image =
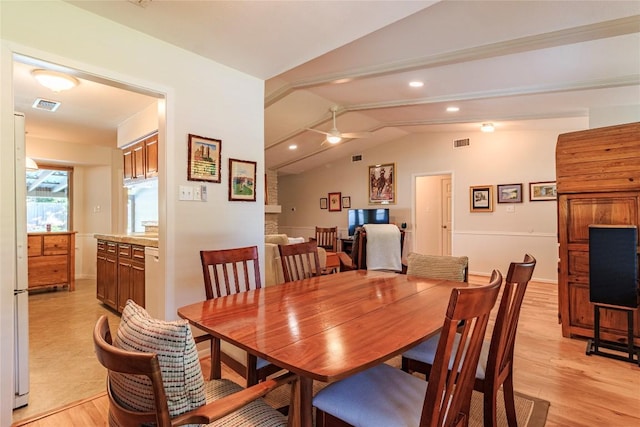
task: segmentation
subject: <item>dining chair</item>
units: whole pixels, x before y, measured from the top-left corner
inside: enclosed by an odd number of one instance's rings
[[[287,282],[304,279],[315,276],[320,276],[322,273],[319,259],[317,242],[312,241],[303,243],[278,246],[283,271],[284,281]]]
[[[318,247],[322,247],[328,251],[337,252],[337,226],[328,228],[315,226],[315,236],[314,240],[316,241]]]
[[[460,281],[468,282],[468,256],[463,256],[457,257],[451,256],[425,255],[412,252],[407,257],[407,275],[429,278]]]
[[[198,368],[189,373],[189,377],[170,374],[181,367],[172,366],[172,362],[178,359],[176,344],[176,332],[190,329],[187,321],[182,325],[170,325],[171,321],[163,323],[168,327],[150,340],[150,347],[157,347],[160,341],[170,347],[168,358],[163,359],[158,355],[165,350],[152,351],[135,351],[125,348],[130,346],[124,338],[125,344],[117,347],[122,331],[112,336],[107,317],[103,314],[96,323],[93,334],[94,345],[97,359],[107,370],[107,392],[109,400],[108,421],[109,426],[129,427],[152,424],[161,427],[191,424],[209,424],[220,419],[225,426],[243,426],[247,425],[282,426],[287,425],[286,417],[259,398],[277,387],[295,381],[295,375],[287,373],[277,378],[267,380],[245,389],[230,380],[220,379],[205,382]],[[187,393],[199,394],[198,400],[185,411],[183,402],[175,400],[176,388],[187,386],[178,382],[193,379],[202,381]],[[181,356],[198,362],[197,351],[191,333],[179,334],[184,352]],[[144,333],[145,338],[158,332],[158,323],[151,321],[154,328],[134,331],[139,334]],[[137,334],[134,346],[139,346]],[[194,357],[187,356],[191,351]],[[164,332],[166,340],[161,336]]]
[[[200,252],[206,295],[207,300],[227,295],[235,294],[261,288],[260,272],[257,246],[218,250],[204,250]],[[236,347],[208,334],[196,337],[196,342],[211,341],[212,364],[210,374],[210,379],[217,379],[221,377],[221,362],[225,364],[247,380],[247,387],[251,386],[264,379],[269,375],[282,369]]]
[[[497,299],[502,281],[501,272],[494,270],[488,285],[479,287],[461,287],[452,290],[437,348],[433,366],[428,382],[383,363],[329,385],[318,393],[313,400],[316,411],[317,426],[350,425],[359,427],[388,426],[424,427],[449,426],[466,426],[468,422],[475,372],[491,310]],[[464,320],[463,331],[458,335],[458,324]],[[453,368],[454,375],[449,375],[450,362]],[[453,345],[456,341],[465,345]]]
[[[531,278],[536,264],[536,258],[526,253],[523,262],[512,262],[509,267],[490,342],[484,342],[477,369],[474,389],[484,394],[484,426],[497,426],[496,415],[497,407],[497,393],[502,385],[503,389],[508,426],[517,427],[513,383],[513,364],[515,340],[520,311],[526,289]],[[402,357],[402,369],[407,372],[421,372],[428,375],[434,363],[438,338],[435,336],[404,353]]]

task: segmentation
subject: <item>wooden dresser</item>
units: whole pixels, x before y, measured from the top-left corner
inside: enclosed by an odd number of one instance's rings
[[[556,150],[556,170],[558,201],[559,276],[559,313],[563,336],[593,337],[594,313],[589,297],[589,224],[640,225],[640,123],[626,124],[559,135]],[[626,317],[623,313],[605,309],[601,316],[601,337],[606,340],[621,342],[626,342],[627,326]],[[634,338],[635,344],[640,344],[640,315],[635,315]]]
[[[47,232],[43,233],[28,233],[28,290],[47,287],[60,286],[68,286],[69,291],[75,290],[75,232]]]

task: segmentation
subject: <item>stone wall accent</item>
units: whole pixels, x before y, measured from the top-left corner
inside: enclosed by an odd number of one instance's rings
[[[269,205],[278,205],[278,181],[277,172],[272,170],[266,170],[266,176],[267,200],[264,202]],[[265,213],[265,234],[278,234],[278,220],[279,214],[271,213]]]

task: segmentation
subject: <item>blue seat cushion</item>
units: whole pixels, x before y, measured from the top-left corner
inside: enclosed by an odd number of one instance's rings
[[[356,427],[418,426],[427,389],[427,382],[386,364],[382,364],[332,384],[319,391],[313,400],[313,405],[317,408],[342,420]]]
[[[440,337],[440,333],[421,343],[402,354],[403,357],[415,360],[432,365],[433,363]],[[476,378],[484,381],[486,374],[486,366],[489,349],[489,342],[483,342],[482,348],[476,373]],[[452,354],[456,354],[460,339],[460,334],[456,334]],[[451,369],[451,361],[448,369]]]

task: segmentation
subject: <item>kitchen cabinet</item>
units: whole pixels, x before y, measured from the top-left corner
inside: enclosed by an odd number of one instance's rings
[[[589,298],[589,225],[640,225],[640,123],[615,126],[559,135],[556,151],[556,171],[558,203],[559,277],[558,287],[559,313],[563,337],[593,337],[594,319],[594,310]],[[601,311],[600,330],[602,339],[621,343],[627,341],[627,320],[624,312],[605,309]],[[635,344],[640,344],[640,316],[635,316],[633,332]]]
[[[96,296],[101,302],[119,312],[123,310],[127,300],[131,299],[141,306],[145,307],[145,259],[144,246],[121,242],[98,239],[97,244],[97,262],[96,266],[97,280],[97,287]]]
[[[69,291],[75,290],[75,232],[48,232],[44,233],[28,233],[28,290],[48,287],[67,286]]]
[[[125,185],[151,178],[156,177],[158,173],[158,133],[153,134],[127,146],[122,149],[123,155],[123,177]]]

